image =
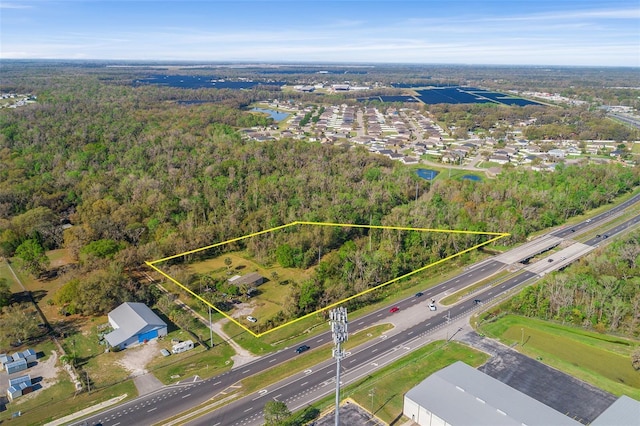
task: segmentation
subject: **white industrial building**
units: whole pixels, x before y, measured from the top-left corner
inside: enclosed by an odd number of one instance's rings
[[[167,335],[167,324],[161,319],[147,306],[143,303],[125,302],[109,313],[108,318],[110,325],[115,329],[110,333],[106,334],[105,338],[110,347],[118,347],[122,349],[159,337]]]
[[[403,414],[414,422],[421,426],[549,426],[578,426],[582,424],[546,405],[475,369],[462,362],[457,362],[433,374],[405,394],[404,401]]]

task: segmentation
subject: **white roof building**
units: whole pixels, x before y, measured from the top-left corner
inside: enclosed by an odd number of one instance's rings
[[[125,302],[116,308],[108,314],[109,323],[115,330],[104,336],[110,347],[118,347],[121,349],[159,337],[167,335],[167,324],[147,306],[143,303],[129,302]]]
[[[548,406],[473,368],[462,362],[457,362],[431,375],[405,394],[403,414],[416,423],[422,426],[430,425],[473,426],[578,426],[582,424]]]

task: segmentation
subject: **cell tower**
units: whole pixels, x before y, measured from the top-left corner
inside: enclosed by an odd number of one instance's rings
[[[336,360],[336,385],[335,418],[335,426],[339,426],[339,413],[340,391],[340,361],[345,356],[340,345],[348,340],[348,332],[347,327],[348,323],[347,316],[347,310],[343,306],[330,311],[329,314],[334,345],[333,355]]]

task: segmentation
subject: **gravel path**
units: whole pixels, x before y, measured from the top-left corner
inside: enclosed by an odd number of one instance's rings
[[[223,332],[223,325],[227,323],[229,320],[225,318],[212,324],[212,328],[214,332],[218,335],[225,341],[235,350],[236,353],[237,354],[231,357],[234,363],[234,367],[236,367],[250,362],[258,358],[258,357],[252,354],[248,351],[240,346],[235,342],[227,335]]]

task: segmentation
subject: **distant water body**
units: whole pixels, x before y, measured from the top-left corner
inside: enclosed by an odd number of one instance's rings
[[[259,108],[258,109],[257,107],[250,110],[256,112],[264,113],[268,114],[274,121],[279,122],[283,120],[289,116],[291,114],[287,113],[284,113],[276,110]]]
[[[419,177],[430,181],[434,179],[439,173],[440,172],[434,170],[428,169],[423,169],[421,168],[416,171]]]

